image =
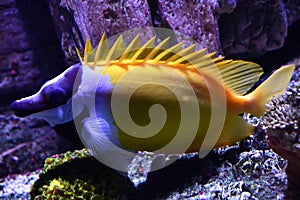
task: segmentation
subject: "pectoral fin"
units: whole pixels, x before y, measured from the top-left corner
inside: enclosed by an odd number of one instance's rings
[[[109,138],[111,130],[110,126],[105,119],[100,118],[94,119],[96,118],[86,118],[83,122],[83,127],[82,131],[79,135],[81,139],[85,146],[94,157],[104,164],[119,171],[127,173],[129,164],[132,160],[136,154],[132,152],[124,150],[120,148],[112,142]]]

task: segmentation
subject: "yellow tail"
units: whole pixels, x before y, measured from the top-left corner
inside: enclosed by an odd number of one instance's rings
[[[266,108],[266,103],[271,100],[272,97],[284,93],[287,86],[292,76],[295,66],[294,64],[290,64],[292,65],[287,65],[282,67],[274,72],[271,76],[260,85],[252,92],[245,97],[250,100],[251,104],[250,106],[251,114],[256,116],[260,116],[265,112]]]

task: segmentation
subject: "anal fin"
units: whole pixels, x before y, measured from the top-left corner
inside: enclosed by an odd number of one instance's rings
[[[234,143],[242,140],[249,136],[253,133],[254,129],[254,127],[248,124],[242,117],[237,115],[237,116],[232,117],[230,120],[227,120],[224,126],[223,130],[219,139],[215,147],[220,147],[222,146],[234,144]]]

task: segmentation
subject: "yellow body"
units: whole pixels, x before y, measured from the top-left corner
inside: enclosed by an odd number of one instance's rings
[[[226,114],[224,126],[220,137],[215,145],[217,147],[232,144],[252,134],[253,129],[238,115],[242,113],[250,113],[254,115],[261,115],[265,110],[265,103],[273,96],[283,92],[291,77],[294,68],[293,64],[282,68],[276,72],[266,81],[253,92],[247,95],[244,94],[256,83],[263,70],[256,64],[250,62],[240,61],[224,60],[221,58],[214,58],[212,54],[205,54],[205,50],[195,51],[193,47],[189,47],[185,49],[181,49],[181,44],[166,48],[167,40],[154,47],[154,38],[142,46],[140,46],[138,36],[126,47],[123,43],[121,36],[116,42],[113,47],[109,48],[104,35],[97,50],[92,50],[90,43],[87,42],[85,54],[82,61],[84,66],[88,66],[96,72],[102,75],[108,75],[113,86],[121,83],[124,90],[115,94],[119,99],[126,98],[130,95],[130,102],[129,109],[132,120],[139,126],[145,126],[150,123],[149,112],[150,107],[156,104],[162,105],[167,113],[167,120],[164,126],[158,133],[151,137],[147,138],[142,138],[130,136],[117,126],[119,124],[114,124],[118,129],[118,139],[123,149],[136,151],[140,150],[147,151],[154,151],[161,148],[169,143],[175,136],[179,127],[181,118],[181,111],[177,96],[162,84],[158,84],[155,82],[144,84],[140,79],[136,80],[134,77],[124,82],[118,82],[122,77],[131,71],[137,68],[146,68],[145,72],[141,71],[136,74],[137,77],[150,77],[155,80],[174,86],[177,94],[184,94],[184,90],[189,90],[191,86],[197,97],[200,115],[197,134],[192,143],[186,152],[198,152],[202,144],[208,128],[209,124],[214,123],[211,119],[211,107],[226,106]],[[226,100],[226,104],[222,106],[222,102],[212,102],[210,96],[210,92],[220,93],[225,90]],[[170,68],[183,77],[190,85],[181,84],[176,78],[165,71],[164,68]],[[141,85],[132,95],[128,92],[133,85]],[[186,95],[184,98],[186,102],[194,100]],[[106,97],[111,98],[112,93],[108,93]],[[208,89],[208,83],[214,90]],[[175,147],[173,153],[183,153],[177,152]],[[277,83],[279,78],[282,83]],[[216,73],[213,69],[218,69]],[[186,132],[187,135],[192,133]]]
[[[165,109],[168,115],[166,124],[161,131],[153,137],[145,138],[134,137],[129,135],[120,129],[118,129],[119,135],[119,139],[123,148],[129,150],[135,150],[154,151],[161,148],[170,142],[176,134],[179,127],[181,114],[178,100],[172,92],[162,85],[153,83],[154,84],[146,84],[135,91],[133,95],[130,98],[130,114],[135,123],[141,126],[145,126],[151,122],[148,113],[151,106],[155,104],[161,104]],[[198,131],[193,143],[187,152],[194,152],[199,151],[201,145],[209,124],[210,124],[211,110],[211,103],[208,89],[202,76],[204,76],[206,80],[209,79],[217,85],[215,88],[222,87],[219,81],[214,79],[205,73],[199,73],[199,71],[194,68],[187,69],[183,67],[179,66],[175,70],[183,76],[190,83],[194,90],[198,99],[200,116]],[[224,129],[220,139],[216,145],[216,147],[222,146],[236,142],[248,136],[252,133],[252,127],[248,126],[243,120],[236,120],[236,129],[232,128],[231,130],[237,130],[234,132],[228,133],[228,127],[231,123],[235,123],[233,118],[241,113],[249,111],[249,102],[247,98],[236,96],[225,88],[227,100],[227,114]],[[127,68],[132,69],[135,67],[149,67],[154,74],[139,74],[139,76],[158,76],[153,79],[161,80],[163,79],[167,81],[176,83],[176,80],[169,79],[168,74],[164,74],[160,68],[168,66],[161,66],[145,64],[138,64],[137,66],[129,65]],[[111,81],[115,84],[128,70],[122,66],[112,65],[104,72],[111,77]],[[191,89],[185,85],[177,85],[177,91],[180,95],[185,90]],[[135,81],[133,78],[132,82],[123,83],[124,88],[129,88]],[[121,99],[128,94],[126,92],[119,94]],[[242,131],[239,126],[240,123],[244,126]],[[226,137],[226,135],[231,136],[233,137]]]

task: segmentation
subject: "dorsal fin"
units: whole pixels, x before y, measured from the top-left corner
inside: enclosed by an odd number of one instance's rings
[[[162,60],[162,61],[166,61],[172,56],[175,54],[176,54],[180,51],[181,51],[183,43],[184,42],[181,42],[169,48],[162,52],[154,58],[153,57],[153,62],[156,63],[157,63]]]
[[[255,63],[239,60],[235,61],[229,60],[230,61],[224,60],[223,61],[217,62],[216,65],[222,77],[223,82],[230,90],[236,94],[240,95],[244,95],[246,92],[250,90],[259,79],[259,78],[263,72],[262,68],[257,64]]]
[[[106,34],[105,32],[102,36],[97,48],[97,50],[96,50],[93,62],[94,62],[93,66],[94,68],[97,64],[98,66],[98,62],[106,60],[106,57],[108,53],[108,51],[110,48],[110,47],[106,39]]]
[[[167,62],[171,62],[175,61],[180,58],[190,54],[191,53],[193,53],[195,49],[196,44],[194,44],[190,46],[184,49],[183,49],[169,58],[167,61]]]
[[[75,48],[78,58],[79,58],[81,63],[83,64],[83,56],[82,56],[80,51],[77,47]]]
[[[154,48],[154,44],[156,37],[155,35],[154,37],[153,37],[141,47],[136,51],[135,52],[130,58],[130,60],[132,63],[136,62],[137,58],[140,57],[140,58],[145,56],[145,55],[143,56],[143,52],[147,51],[147,49],[149,49]]]
[[[168,44],[170,37],[168,37],[160,43],[151,50],[149,54],[145,57],[145,61],[147,59],[152,59],[156,57],[158,57],[156,56],[162,52],[160,51],[164,51],[168,46]]]
[[[87,39],[86,42],[84,51],[84,55],[83,59],[84,65],[88,65],[88,59],[90,56],[90,54],[93,50],[91,43],[89,39]]]
[[[134,51],[140,48],[141,48],[141,44],[139,38],[140,38],[140,34],[138,34],[131,42],[124,51],[123,55],[121,55],[120,59],[119,57],[119,62],[121,62],[125,59],[127,59],[131,58],[134,53]]]
[[[178,59],[173,63],[175,64],[179,64],[187,62],[187,61],[193,63],[196,59],[200,58],[206,54],[207,49],[201,49],[201,50],[194,52],[191,53]]]
[[[122,35],[120,35],[112,47],[109,51],[106,58],[105,62],[108,64],[111,60],[116,60],[116,58],[119,58],[123,53],[126,48],[126,46],[124,44]]]
[[[231,60],[223,60],[223,57],[215,57],[215,53],[206,54],[207,49],[202,49],[195,52],[196,43],[186,48],[182,49],[182,42],[168,48],[168,44],[169,38],[167,38],[157,45],[154,45],[156,37],[155,36],[148,41],[143,45],[140,44],[140,35],[136,36],[127,47],[124,44],[122,36],[121,34],[112,47],[110,47],[106,39],[106,35],[104,33],[96,50],[92,50],[91,42],[87,39],[83,59],[78,51],[79,56],[83,62],[83,64],[91,67],[100,66],[107,66],[111,63],[128,64],[135,64],[142,63],[155,64],[157,63],[164,64],[171,67],[180,67],[183,69],[189,70],[192,66],[212,76],[217,80],[222,80],[227,89],[238,95],[244,95],[258,80],[263,71],[259,65],[254,63],[240,60],[235,61]]]

